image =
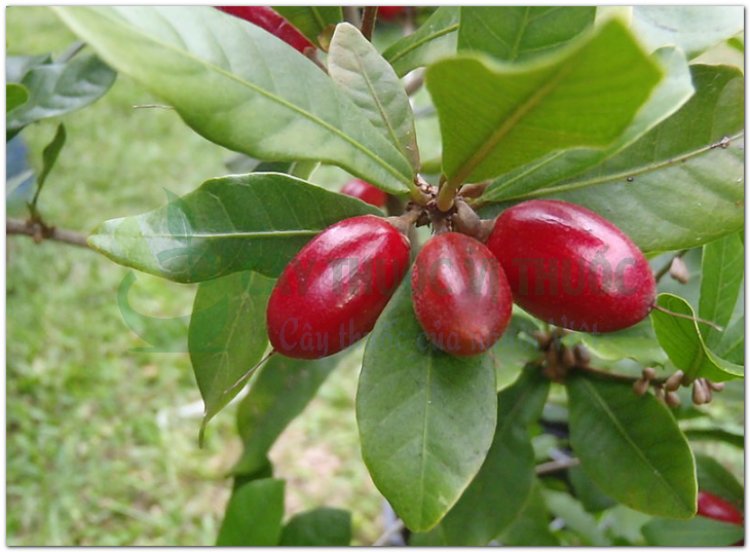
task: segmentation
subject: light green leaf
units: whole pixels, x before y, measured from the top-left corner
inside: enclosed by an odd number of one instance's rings
[[[399,40],[386,49],[383,56],[393,67],[397,75],[401,77],[417,67],[429,65],[456,52],[457,31],[459,27],[460,12],[457,6],[441,6],[413,33]]]
[[[205,281],[239,271],[253,270],[275,278],[299,250],[319,232],[342,219],[365,214],[382,215],[382,211],[359,200],[323,189],[288,175],[275,173],[254,173],[246,175],[234,175],[207,180],[196,190],[182,197],[172,197],[166,206],[141,215],[110,220],[97,227],[89,238],[90,246],[118,263],[182,283]]]
[[[333,163],[391,193],[405,193],[412,178],[412,170],[407,159],[369,124],[363,115],[310,60],[279,39],[257,26],[209,7],[58,7],[53,9],[73,31],[90,44],[104,59],[174,107],[189,126],[208,139],[220,145],[261,159],[281,161],[309,160]]]
[[[744,276],[744,245],[738,232],[709,243],[704,246],[702,258],[700,298],[698,314],[702,318],[709,320],[722,327],[726,326],[731,319]],[[713,348],[722,340],[723,334],[710,326],[706,325],[700,330],[707,346]]]
[[[29,90],[24,86],[17,83],[6,83],[6,114],[27,102],[29,97]]]
[[[284,481],[275,479],[258,479],[246,483],[234,489],[226,508],[225,516],[219,531],[216,546],[274,546],[278,544],[281,535],[284,510]]]
[[[726,443],[736,447],[740,449],[744,449],[744,434],[719,428],[694,428],[684,430],[684,433],[689,440],[694,441],[718,441]]]
[[[686,518],[695,515],[697,490],[694,460],[687,442],[666,406],[649,393],[637,397],[629,384],[576,376],[566,379],[570,413],[570,442],[575,455],[580,459],[582,468],[606,494],[632,508],[643,512],[665,517]]]
[[[741,316],[729,325],[723,333],[721,340],[715,348],[715,352],[719,357],[736,364],[744,365],[745,361],[744,349],[745,339],[745,317]]]
[[[598,512],[612,507],[617,503],[601,491],[599,487],[583,470],[580,466],[573,466],[567,470],[569,480],[574,492],[574,496],[578,499],[585,510],[589,512]]]
[[[550,517],[542,493],[542,487],[538,480],[535,480],[531,493],[523,508],[514,522],[498,539],[503,546],[559,546],[559,542],[556,536],[549,529]]]
[[[744,539],[744,527],[703,517],[698,516],[689,520],[678,520],[656,519],[648,522],[641,530],[649,546],[708,547],[724,547],[732,545]]]
[[[689,66],[683,53],[676,48],[666,47],[655,51],[650,57],[665,70],[665,75],[623,133],[613,142],[605,148],[580,148],[556,151],[545,156],[539,160],[523,166],[503,175],[491,184],[481,199],[486,202],[509,200],[550,186],[570,178],[591,168],[628,147],[657,125],[675,113],[694,93]]]
[[[563,520],[567,529],[574,531],[581,540],[581,545],[603,547],[611,544],[602,531],[594,517],[583,509],[581,503],[566,492],[546,490],[543,493],[548,510],[555,516]]]
[[[648,319],[627,329],[605,334],[594,334],[584,333],[576,334],[593,354],[605,360],[614,361],[629,358],[646,365],[652,365],[656,364],[663,365],[667,362],[668,358],[658,342],[651,323]]]
[[[651,314],[652,323],[658,340],[674,365],[683,370],[688,382],[700,377],[707,378],[714,381],[725,381],[744,377],[744,367],[718,357],[707,347],[702,337],[698,321],[675,317],[668,313],[657,310],[653,310]],[[664,293],[657,296],[657,304],[661,307],[672,312],[695,318],[695,312],[688,302],[682,298],[671,294]]]
[[[493,63],[490,59],[465,55],[442,60],[429,67],[426,73],[426,82],[439,114],[444,153],[443,170],[450,184],[493,178],[556,150],[583,146],[602,147],[611,143],[624,131],[661,77],[661,71],[645,54],[623,25],[615,19],[577,41],[558,55],[529,65]]]
[[[60,152],[64,146],[66,141],[66,132],[64,124],[60,123],[57,128],[54,137],[44,149],[42,153],[42,168],[36,182],[36,190],[30,204],[31,213],[36,215],[37,203],[39,196],[42,191],[47,178],[55,165],[59,156]]]
[[[237,414],[238,432],[243,442],[244,448],[242,455],[233,468],[233,473],[252,473],[262,466],[268,452],[278,437],[292,420],[301,413],[317,392],[319,388],[340,360],[341,355],[334,356],[312,361],[291,359],[280,355],[274,355],[261,367],[259,373],[253,377],[247,396],[240,403]]]
[[[597,7],[589,6],[574,7],[560,6],[462,6],[458,36],[458,51],[468,50],[481,51],[505,61],[522,61],[549,53],[564,45],[593,24]]]
[[[281,537],[280,546],[327,546],[336,547],[349,546],[351,539],[351,516],[348,511],[331,508],[317,508],[293,516],[284,527]]]
[[[678,45],[692,58],[714,45],[731,37],[744,29],[744,15],[742,6],[680,6],[676,5],[666,6],[640,5],[633,8],[632,27],[641,40],[650,48],[654,49],[666,45]]]
[[[294,26],[298,29],[312,42],[320,45],[319,37],[330,25],[334,25],[343,19],[341,6],[310,6],[288,5],[286,6],[273,6],[273,9],[284,17]]]
[[[405,89],[391,66],[357,28],[347,23],[342,23],[337,26],[332,39],[327,60],[329,73],[334,82],[342,89],[363,112],[371,123],[409,160],[415,170],[419,168],[419,154],[417,147],[413,114]]]
[[[500,340],[491,348],[491,353],[495,366],[498,391],[503,389],[515,382],[525,365],[534,359],[540,356],[538,345],[533,336],[534,332],[540,329],[537,325],[536,320],[514,305],[514,313],[509,324]]]
[[[195,297],[188,333],[188,346],[193,369],[205,406],[203,426],[241,391],[242,385],[235,385],[247,371],[260,361],[268,344],[265,320],[266,305],[274,284],[273,280],[252,272],[243,271],[200,284]]]
[[[700,489],[718,496],[731,503],[741,510],[744,510],[743,504],[745,495],[743,486],[740,483],[732,474],[713,457],[705,454],[696,454],[696,460],[698,479]]]
[[[375,484],[407,526],[414,531],[427,531],[437,524],[458,499],[481,467],[492,442],[497,412],[494,367],[486,354],[469,357],[455,357],[438,350],[429,343],[414,315],[411,299],[410,279],[408,274],[376,324],[366,346],[357,394],[356,409],[364,461]]]
[[[531,493],[534,476],[534,454],[529,433],[528,426],[539,418],[549,390],[549,380],[542,375],[539,366],[529,366],[517,381],[498,395],[497,425],[493,442],[481,469],[455,505],[440,524],[445,544],[453,546],[484,546],[514,521]]]

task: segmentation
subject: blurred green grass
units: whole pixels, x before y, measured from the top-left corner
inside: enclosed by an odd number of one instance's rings
[[[211,423],[204,450],[197,447],[198,417],[177,417],[176,409],[200,399],[186,353],[142,353],[133,350],[147,345],[127,328],[117,307],[117,288],[129,271],[90,251],[47,241],[38,245],[23,236],[7,240],[7,544],[12,545],[213,545],[231,483],[223,477],[241,449],[234,427],[234,408],[227,409]],[[69,138],[40,198],[40,211],[50,224],[86,233],[105,219],[139,213],[165,203],[165,190],[182,195],[208,178],[226,173],[223,162],[232,154],[194,134],[171,109],[135,109],[131,106],[160,102],[121,74],[108,94],[90,107],[63,117]],[[290,513],[323,504],[354,509],[355,543],[370,543],[380,533],[380,500],[361,461],[353,407],[358,365],[355,356],[329,379],[312,405],[297,419],[272,451],[277,475],[287,478],[287,509]],[[6,38],[8,55],[59,54],[76,38],[44,7],[9,7],[6,11]],[[129,297],[135,310],[151,317],[175,317],[189,315],[195,290],[138,273]],[[29,146],[30,163],[38,170],[42,151],[60,120],[50,120],[29,127],[20,134]],[[321,178],[339,180],[347,175],[323,170]],[[24,211],[12,211],[8,216],[25,217]]]

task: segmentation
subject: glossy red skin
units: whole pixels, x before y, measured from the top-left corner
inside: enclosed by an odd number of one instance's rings
[[[592,211],[570,203],[553,200],[532,200],[514,206],[501,213],[486,244],[504,268],[516,302],[531,314],[554,325],[585,332],[611,332],[632,326],[647,316],[655,302],[655,280],[647,260],[631,240],[613,224]]]
[[[341,188],[341,193],[357,198],[367,203],[377,207],[382,207],[386,204],[387,196],[385,192],[374,186],[360,179],[352,179]]]
[[[270,341],[276,351],[288,357],[304,359],[320,358],[334,354],[362,338],[371,330],[389,299],[408,270],[410,246],[406,237],[384,219],[369,215],[344,220],[329,227],[307,244],[287,266],[279,278],[270,296],[267,311],[267,324]]]
[[[698,508],[697,515],[708,518],[738,525],[744,525],[744,517],[742,513],[730,503],[710,493],[703,491],[699,491],[698,496]]]
[[[225,12],[250,22],[264,29],[290,45],[302,53],[308,48],[314,48],[314,46],[301,32],[278,13],[269,7],[265,6],[217,6],[218,9]]]
[[[390,21],[394,20],[403,14],[406,10],[406,6],[378,6],[378,17],[386,21]]]
[[[414,311],[419,322],[432,343],[447,353],[458,356],[470,356],[486,351],[498,340],[506,328],[510,319],[512,307],[512,294],[503,270],[490,251],[480,242],[463,234],[448,232],[431,238],[417,255],[412,272],[412,294]]]

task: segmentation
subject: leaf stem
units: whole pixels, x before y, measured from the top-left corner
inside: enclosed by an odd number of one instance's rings
[[[85,248],[89,247],[84,234],[68,230],[45,226],[38,221],[26,221],[15,219],[6,219],[6,235],[24,235],[33,238],[38,243],[46,239],[77,246]]]
[[[449,211],[453,206],[454,198],[461,186],[461,182],[452,182],[446,181],[441,178],[442,182],[437,197],[436,204],[439,210],[443,212]]]
[[[360,30],[363,36],[369,41],[371,41],[377,15],[378,6],[368,6],[364,8],[363,18]]]

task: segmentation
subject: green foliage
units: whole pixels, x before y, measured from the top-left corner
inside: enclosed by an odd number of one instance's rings
[[[528,499],[513,523],[498,539],[503,546],[556,546],[560,544],[557,538],[549,529],[550,522],[549,515],[542,493],[540,483],[536,480]]]
[[[216,546],[273,546],[278,544],[282,533],[282,521],[284,510],[284,481],[268,478],[252,480],[235,488],[227,506],[224,519],[220,528],[216,542]]]
[[[6,83],[6,114],[22,105],[28,101],[29,95],[28,89],[23,85],[16,83]]]
[[[646,524],[642,530],[649,546],[707,547],[730,546],[744,539],[744,527],[698,516],[689,520],[655,519]]]
[[[349,546],[351,539],[351,516],[349,512],[343,510],[330,508],[317,508],[317,509],[301,513],[294,516],[284,526],[279,544],[281,546]]]
[[[312,43],[316,43],[323,46],[320,37],[330,26],[334,25],[342,20],[342,9],[338,6],[310,6],[288,5],[286,6],[273,6],[273,9],[279,13],[302,32]]]
[[[32,216],[38,216],[37,207],[38,198],[43,189],[44,185],[49,174],[56,163],[60,153],[66,141],[66,133],[64,125],[60,122],[53,138],[50,142],[44,149],[42,153],[42,168],[36,180],[36,190],[29,206]]]
[[[731,503],[740,510],[744,510],[743,506],[745,493],[743,487],[735,477],[713,457],[703,454],[696,454],[697,477],[700,489],[715,495]]]

